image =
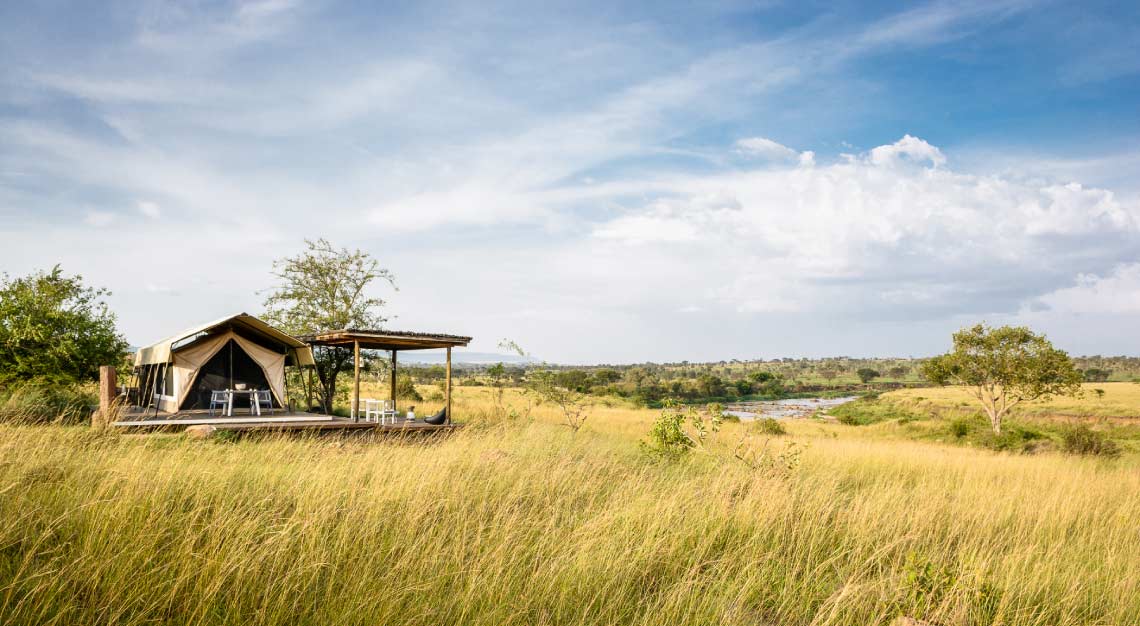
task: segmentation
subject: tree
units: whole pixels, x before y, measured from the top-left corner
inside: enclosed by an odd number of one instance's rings
[[[1083,373],[1083,377],[1086,382],[1106,382],[1109,378],[1113,370],[1109,370],[1097,368],[1088,368]]]
[[[385,281],[395,289],[394,276],[367,253],[360,250],[336,249],[325,239],[305,240],[306,250],[298,255],[277,260],[273,264],[273,274],[280,282],[270,293],[264,302],[266,319],[293,335],[310,335],[332,330],[379,328],[388,320],[378,313],[385,303],[382,299],[368,295],[368,289],[377,281]],[[326,413],[331,413],[336,393],[337,375],[351,365],[353,354],[350,348],[335,346],[314,346],[314,353],[321,405]]]
[[[40,271],[23,278],[11,279],[5,273],[0,280],[0,383],[37,379],[66,383],[97,380],[99,365],[119,365],[129,346],[115,328],[116,319],[102,299],[109,291],[84,286],[81,275],[65,276],[58,264],[49,272]]]
[[[1056,348],[1042,335],[1038,335],[1025,327],[1001,327],[991,329],[981,323],[953,334],[953,351],[926,361],[922,367],[923,376],[936,385],[965,385],[983,407],[995,433],[1000,434],[1003,419],[1010,409],[1023,402],[1046,398],[1052,395],[1075,395],[1079,393],[1082,376],[1066,353]]]
[[[861,368],[857,370],[856,374],[863,384],[867,384],[872,380],[880,376],[879,372],[870,368]]]
[[[699,392],[703,397],[719,397],[724,395],[724,384],[720,377],[710,374],[703,374],[697,378],[696,384]]]
[[[586,395],[561,385],[555,373],[549,370],[537,370],[530,373],[527,380],[526,391],[538,398],[539,402],[551,403],[561,411],[564,422],[572,431],[576,432],[582,427],[588,416],[586,413],[587,405]]]
[[[834,380],[837,376],[838,372],[834,369],[823,369],[819,371],[820,376],[824,378],[825,380],[830,381]]]

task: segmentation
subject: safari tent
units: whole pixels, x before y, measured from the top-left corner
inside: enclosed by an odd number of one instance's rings
[[[285,366],[310,366],[314,364],[311,348],[305,343],[246,313],[240,313],[183,331],[137,351],[134,364],[143,403],[168,412],[208,408],[211,391],[229,389],[243,384],[252,389],[270,389],[275,407],[286,406]]]

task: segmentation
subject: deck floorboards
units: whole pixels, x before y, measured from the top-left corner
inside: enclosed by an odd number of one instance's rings
[[[384,433],[445,431],[460,428],[459,424],[430,425],[420,420],[412,422],[403,421],[381,424],[376,422],[356,421],[350,418],[321,415],[297,411],[263,415],[236,415],[232,417],[211,416],[207,410],[182,411],[175,414],[161,413],[154,415],[153,409],[145,411],[136,408],[123,411],[120,420],[112,423],[113,427],[131,431],[147,431],[157,429],[180,429],[196,425],[211,425],[219,430],[236,431],[324,431],[347,430],[371,430]]]

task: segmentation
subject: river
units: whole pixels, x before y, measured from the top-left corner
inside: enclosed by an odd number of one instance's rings
[[[725,413],[735,415],[743,420],[756,419],[762,417],[768,417],[776,419],[807,417],[820,409],[825,409],[843,404],[855,400],[859,396],[845,396],[834,398],[797,398],[769,401],[747,402],[733,403],[725,405]]]

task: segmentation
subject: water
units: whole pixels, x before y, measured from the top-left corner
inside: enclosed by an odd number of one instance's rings
[[[762,417],[782,419],[806,417],[821,409],[825,409],[843,404],[855,400],[858,396],[846,396],[835,398],[799,398],[770,401],[734,403],[726,405],[725,413],[734,415],[744,420],[756,419]]]

